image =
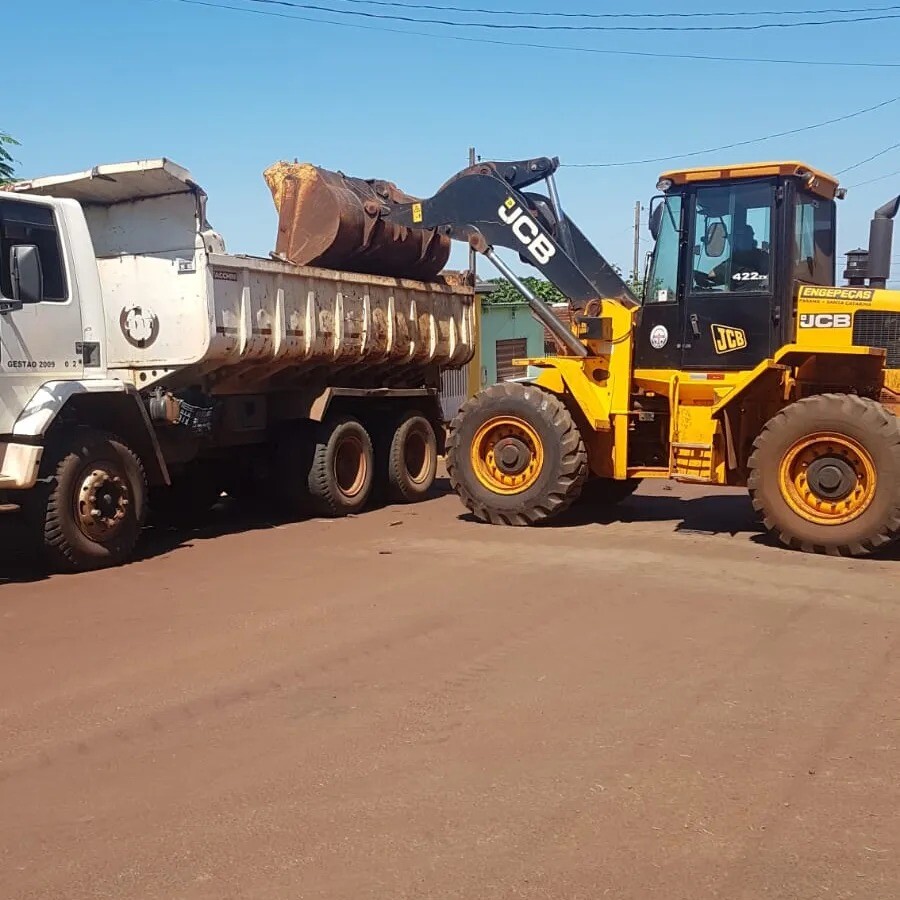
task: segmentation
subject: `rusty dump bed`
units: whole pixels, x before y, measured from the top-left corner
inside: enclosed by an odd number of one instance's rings
[[[392,182],[354,178],[307,163],[278,162],[263,173],[279,214],[276,255],[297,265],[310,265],[337,270],[429,281],[434,279],[448,262],[451,239],[432,230],[409,228],[385,221],[380,210],[393,203],[408,203],[417,199],[402,192]]]

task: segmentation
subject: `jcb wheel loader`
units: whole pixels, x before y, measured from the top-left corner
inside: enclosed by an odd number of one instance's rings
[[[471,243],[521,292],[559,345],[558,355],[519,361],[541,370],[534,380],[493,385],[467,402],[450,425],[446,462],[454,489],[477,518],[500,525],[536,524],[560,513],[582,495],[596,503],[619,503],[647,477],[747,488],[766,528],[787,546],[809,552],[858,556],[880,549],[900,537],[900,293],[887,290],[893,222],[900,196],[881,207],[872,219],[869,250],[854,257],[847,286],[836,286],[836,201],[845,195],[834,178],[801,162],[770,162],[664,172],[650,207],[649,226],[654,241],[640,301],[562,210],[554,178],[558,159],[542,158],[521,161],[480,163],[455,175],[432,198],[383,210],[398,225],[429,228]],[[568,328],[495,252],[496,247],[512,248],[569,299],[572,326]],[[547,193],[528,190],[544,180]]]

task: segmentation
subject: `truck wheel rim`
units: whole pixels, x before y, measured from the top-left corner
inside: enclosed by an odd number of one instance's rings
[[[782,495],[792,510],[807,521],[822,525],[840,525],[854,520],[863,514],[875,496],[877,481],[874,462],[866,449],[852,438],[835,433],[821,433],[805,437],[794,444],[783,457],[779,472],[779,482]]]
[[[419,430],[414,430],[408,436],[404,448],[404,465],[407,475],[412,482],[418,485],[426,482],[430,468],[430,458],[429,445],[425,435]]]
[[[362,441],[357,436],[348,436],[341,440],[336,449],[334,467],[334,476],[338,489],[348,498],[356,497],[362,490],[365,484],[368,472],[368,465]]]
[[[471,446],[471,463],[476,477],[482,486],[495,493],[509,495],[524,492],[535,484],[543,468],[544,452],[542,441],[534,429],[525,421],[516,417],[492,417],[478,429]]]
[[[121,528],[126,519],[130,502],[130,494],[126,481],[116,473],[93,467],[82,476],[75,497],[75,515],[77,524],[84,535],[94,542],[102,543],[111,539]]]

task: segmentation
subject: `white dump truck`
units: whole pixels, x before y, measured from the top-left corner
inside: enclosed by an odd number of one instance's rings
[[[147,515],[187,514],[211,506],[224,490],[250,502],[274,500],[290,511],[336,516],[362,511],[376,497],[421,498],[432,485],[444,435],[438,394],[441,370],[463,367],[474,354],[474,289],[466,277],[448,272],[425,281],[295,265],[278,259],[227,254],[223,239],[206,221],[206,195],[186,170],[164,158],[97,167],[87,172],[23,181],[0,193],[0,503],[16,509],[53,570],[77,570],[119,564],[132,556]]]

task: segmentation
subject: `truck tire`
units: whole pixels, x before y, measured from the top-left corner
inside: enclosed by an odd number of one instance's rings
[[[412,410],[404,413],[389,432],[382,459],[379,465],[383,465],[388,494],[390,498],[409,503],[423,499],[433,486],[437,470],[437,441],[434,429],[430,421],[418,411]]]
[[[852,395],[826,394],[804,398],[783,409],[767,423],[755,441],[750,459],[748,485],[754,509],[759,513],[766,529],[786,546],[803,551],[839,556],[864,556],[886,546],[900,537],[900,421],[876,401]]]
[[[446,458],[451,484],[464,503],[478,519],[495,524],[521,526],[539,523],[560,513],[578,498],[587,475],[587,455],[582,436],[571,414],[556,396],[532,385],[506,382],[488,388],[467,402],[451,423]]]
[[[337,416],[326,419],[315,428],[315,447],[308,476],[309,501],[312,512],[320,516],[339,517],[360,512],[365,507],[372,489],[374,470],[374,454],[371,438],[361,422],[352,416]]]
[[[622,502],[632,495],[641,484],[641,479],[629,479],[593,478],[585,481],[579,501],[596,508],[601,508],[615,506]]]
[[[145,516],[147,489],[146,475],[140,459],[130,448],[114,436],[86,429],[69,432],[46,448],[41,467],[41,481],[27,496],[24,510],[26,517],[36,530],[42,555],[51,569],[58,572],[85,571],[120,565],[131,557],[141,533]]]

